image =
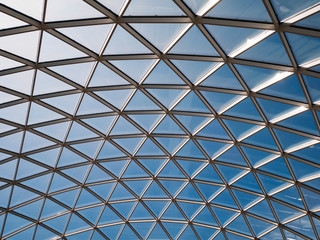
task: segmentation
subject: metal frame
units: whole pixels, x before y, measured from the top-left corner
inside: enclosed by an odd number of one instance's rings
[[[0,3],[0,11],[27,23],[27,26],[0,30],[0,37],[39,30],[41,33],[38,48],[37,60],[34,62],[0,49],[0,55],[24,64],[20,67],[0,71],[0,77],[10,74],[34,69],[32,92],[31,96],[0,86],[0,91],[17,97],[20,99],[0,104],[0,109],[23,103],[30,103],[25,124],[19,124],[0,118],[0,122],[15,128],[6,132],[0,133],[0,138],[19,132],[24,132],[19,153],[0,148],[0,153],[12,155],[0,162],[2,164],[18,158],[14,180],[12,181],[0,177],[5,184],[0,186],[0,191],[13,185],[7,208],[0,208],[0,216],[10,213],[29,220],[31,224],[8,235],[3,235],[4,226],[0,231],[0,239],[6,239],[28,228],[35,226],[33,238],[39,225],[57,235],[57,239],[67,239],[69,235],[73,235],[91,229],[91,238],[95,230],[106,239],[110,239],[99,228],[120,224],[124,224],[118,238],[126,225],[140,238],[143,239],[131,224],[138,222],[155,222],[145,238],[149,237],[154,227],[159,224],[170,240],[172,238],[161,222],[178,222],[186,224],[176,238],[180,237],[189,225],[198,239],[201,239],[194,227],[196,225],[219,230],[211,239],[221,233],[228,240],[226,233],[232,233],[250,239],[258,239],[279,227],[283,240],[285,237],[284,230],[291,232],[304,239],[310,238],[284,225],[302,216],[308,216],[316,238],[320,239],[312,218],[320,220],[319,216],[309,209],[301,191],[300,186],[320,195],[320,191],[303,184],[311,179],[297,180],[287,158],[293,159],[310,165],[320,169],[320,165],[292,155],[290,151],[284,151],[273,129],[277,129],[309,138],[312,144],[320,143],[320,137],[312,134],[281,126],[268,120],[256,100],[260,98],[303,107],[311,111],[319,131],[320,125],[316,113],[320,108],[312,102],[301,74],[320,78],[320,73],[298,66],[283,32],[288,32],[320,38],[320,31],[293,26],[294,20],[280,23],[269,0],[262,0],[273,22],[265,23],[238,20],[209,18],[195,15],[182,0],[173,0],[184,13],[186,17],[126,17],[122,15],[130,3],[130,0],[125,1],[120,14],[116,15],[95,0],[83,0],[88,4],[106,16],[105,18],[49,22],[44,22],[47,0],[44,0],[44,11],[42,21],[38,21]],[[292,64],[288,66],[240,59],[228,56],[206,29],[203,24],[251,28],[275,31],[279,35]],[[172,54],[160,51],[131,27],[129,23],[191,23],[184,33],[195,24],[220,55],[215,57]],[[153,54],[102,55],[116,28],[112,28],[99,54],[94,52],[62,34],[55,28],[98,25],[96,24],[119,24],[150,50]],[[268,95],[251,91],[233,65],[238,64],[291,72],[297,75],[308,103],[306,103]],[[194,84],[170,61],[176,59],[187,60],[210,61],[228,65],[243,87],[244,91],[209,87],[199,85],[206,77]],[[91,227],[70,233],[56,231],[46,225],[46,221],[58,216],[40,219],[44,206],[44,201],[37,220],[19,213],[15,209],[42,199],[49,199],[62,206],[67,210],[63,214],[75,214]],[[208,91],[235,94],[251,99],[263,121],[259,121],[225,115],[224,111],[217,113],[202,95],[200,91]],[[41,43],[43,32],[47,32],[84,53],[87,57],[46,62],[39,62]],[[225,119],[255,124],[269,131],[279,150],[270,149],[242,142],[258,131],[254,130],[241,139],[236,139],[223,121]],[[291,175],[292,180],[267,172],[252,166],[241,147],[247,147],[271,153],[283,157]],[[127,59],[153,59],[158,60],[138,83],[110,63],[109,60],[124,60]],[[93,68],[85,86],[80,85],[53,71],[48,67],[85,62],[94,62]],[[34,96],[33,94],[37,71],[42,71],[72,86],[73,90],[52,93]],[[184,81],[185,85],[145,84],[143,83],[156,65],[161,59]],[[220,186],[228,191],[237,205],[237,209],[211,203],[202,194],[194,183],[202,183]],[[89,83],[99,62],[103,64],[128,81],[128,85],[97,87],[89,87]],[[108,207],[120,217],[121,222],[101,225],[93,224],[77,211],[103,205],[99,218],[103,215],[104,208]],[[33,124],[27,124],[32,101],[62,115],[61,119]],[[173,109],[190,91],[194,91],[211,112],[203,113],[180,111]],[[169,110],[151,94],[147,89],[174,89],[172,88],[188,90]],[[69,95],[79,93],[81,97],[73,114],[67,113],[44,102],[46,98]],[[94,93],[98,91],[115,90],[133,89],[134,91],[120,110]],[[76,115],[85,93],[89,95],[112,110],[111,112],[83,115]],[[160,110],[129,111],[125,109],[137,90],[144,93]],[[22,152],[23,143],[26,130],[51,141],[55,145],[27,152]],[[194,133],[189,132],[175,116],[180,114],[206,117],[210,119]],[[296,187],[303,203],[304,210],[276,198],[273,195],[292,186]],[[37,130],[38,127],[47,126],[63,122],[70,122],[63,142],[55,139]],[[215,119],[220,123],[231,140],[205,137],[197,134]],[[10,203],[15,185],[40,195],[39,197],[12,207]],[[99,116],[116,116],[108,132],[102,133],[82,120]],[[281,223],[270,201],[277,202],[301,212],[300,216]],[[130,114],[159,114],[163,115],[150,131],[147,131],[131,118]],[[48,170],[17,180],[20,158],[38,165]],[[142,134],[116,135],[110,134],[120,116],[126,119],[139,130]],[[54,167],[39,162],[28,155],[60,147],[58,158]],[[75,121],[96,134],[95,138],[68,141],[67,137]],[[153,132],[165,117],[169,116],[184,132],[184,134],[160,134]],[[233,146],[237,147],[248,167],[219,161],[219,157]],[[87,162],[58,167],[58,163],[64,147],[83,157]],[[284,181],[287,185],[268,195],[259,178],[258,173]],[[267,201],[276,221],[273,221],[246,211],[251,207],[264,199]],[[226,143],[228,147],[212,158],[204,150],[197,140],[203,140]],[[238,179],[251,172],[261,189],[259,193],[233,185]],[[193,141],[206,158],[204,159],[175,156],[189,141]],[[46,175],[51,173],[51,180],[45,193],[24,185],[25,181]],[[108,159],[98,159],[99,152],[105,142],[110,143],[124,153],[124,157]],[[196,179],[196,175],[211,164],[222,180],[224,184],[208,182]],[[156,139],[158,137],[174,137],[187,139],[173,153],[169,153]],[[101,141],[100,146],[93,159],[72,147],[73,144]],[[232,190],[243,191],[262,198],[243,210]],[[116,143],[115,139],[138,137],[144,138],[132,155]],[[269,223],[274,226],[260,236],[256,236],[246,216],[254,217]],[[74,187],[63,189],[56,192],[48,192],[55,174],[59,174],[74,183]],[[163,156],[139,156],[138,152],[148,138],[164,152]],[[246,171],[231,182],[227,182],[217,166],[221,165],[234,167]],[[121,177],[132,161],[142,168],[149,177],[140,178],[136,177],[126,179]],[[167,159],[155,175],[146,169],[138,160],[150,158]],[[211,206],[232,211],[238,214],[222,227],[213,210],[207,206]],[[142,197],[154,181],[168,195],[166,199],[149,199]],[[99,199],[101,203],[80,207],[75,207],[83,188]],[[228,226],[238,215],[242,215],[250,231],[250,236],[229,229]],[[207,207],[217,222],[218,227],[208,225],[193,221],[204,207]],[[200,170],[190,177],[176,160],[190,160],[204,163]],[[112,177],[112,179],[93,183],[85,183],[94,165]],[[88,165],[89,169],[83,181],[79,182],[62,171],[83,165]],[[57,200],[53,196],[75,189],[79,189],[74,205],[70,207]],[[173,162],[186,178],[158,177],[169,161]],[[104,162],[114,161],[129,160],[119,177],[101,165]],[[138,203],[142,204],[155,219],[149,220],[129,220]],[[133,195],[133,199],[110,201],[110,197],[119,183]],[[201,198],[201,202],[182,199],[177,197],[188,184],[192,185]],[[114,185],[106,200],[102,198],[88,187],[103,183],[113,183]],[[132,201],[137,202],[126,220],[112,205],[112,204]],[[161,216],[173,203],[185,218],[184,221],[162,219]],[[161,179],[186,182],[175,195],[171,196],[167,189],[160,183]],[[171,201],[158,217],[148,208],[144,201]],[[197,203],[203,206],[189,219],[178,204],[180,202]],[[151,180],[139,197],[125,182],[136,180]],[[311,8],[294,17],[299,20],[316,12]],[[170,44],[171,48],[184,36],[182,34]]]

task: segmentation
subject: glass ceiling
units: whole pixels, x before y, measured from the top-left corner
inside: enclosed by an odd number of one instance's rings
[[[76,0],[0,0],[0,239],[184,239],[319,239],[320,233],[320,28],[320,0]]]

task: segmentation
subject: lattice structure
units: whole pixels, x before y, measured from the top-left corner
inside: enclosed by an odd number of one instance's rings
[[[0,239],[266,239],[320,239],[320,138],[319,134],[320,100],[320,2],[315,0],[56,0],[0,0]]]

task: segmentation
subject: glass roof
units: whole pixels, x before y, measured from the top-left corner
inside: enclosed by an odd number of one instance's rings
[[[0,0],[0,239],[7,239],[215,239],[219,240],[256,239],[320,239],[320,63],[319,0],[67,0]]]

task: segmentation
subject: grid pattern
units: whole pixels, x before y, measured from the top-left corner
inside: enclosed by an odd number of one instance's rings
[[[0,0],[0,7],[0,214],[0,239],[319,239],[320,229],[320,174],[320,123],[320,65],[319,0],[282,1],[278,0],[198,0],[95,0]]]

